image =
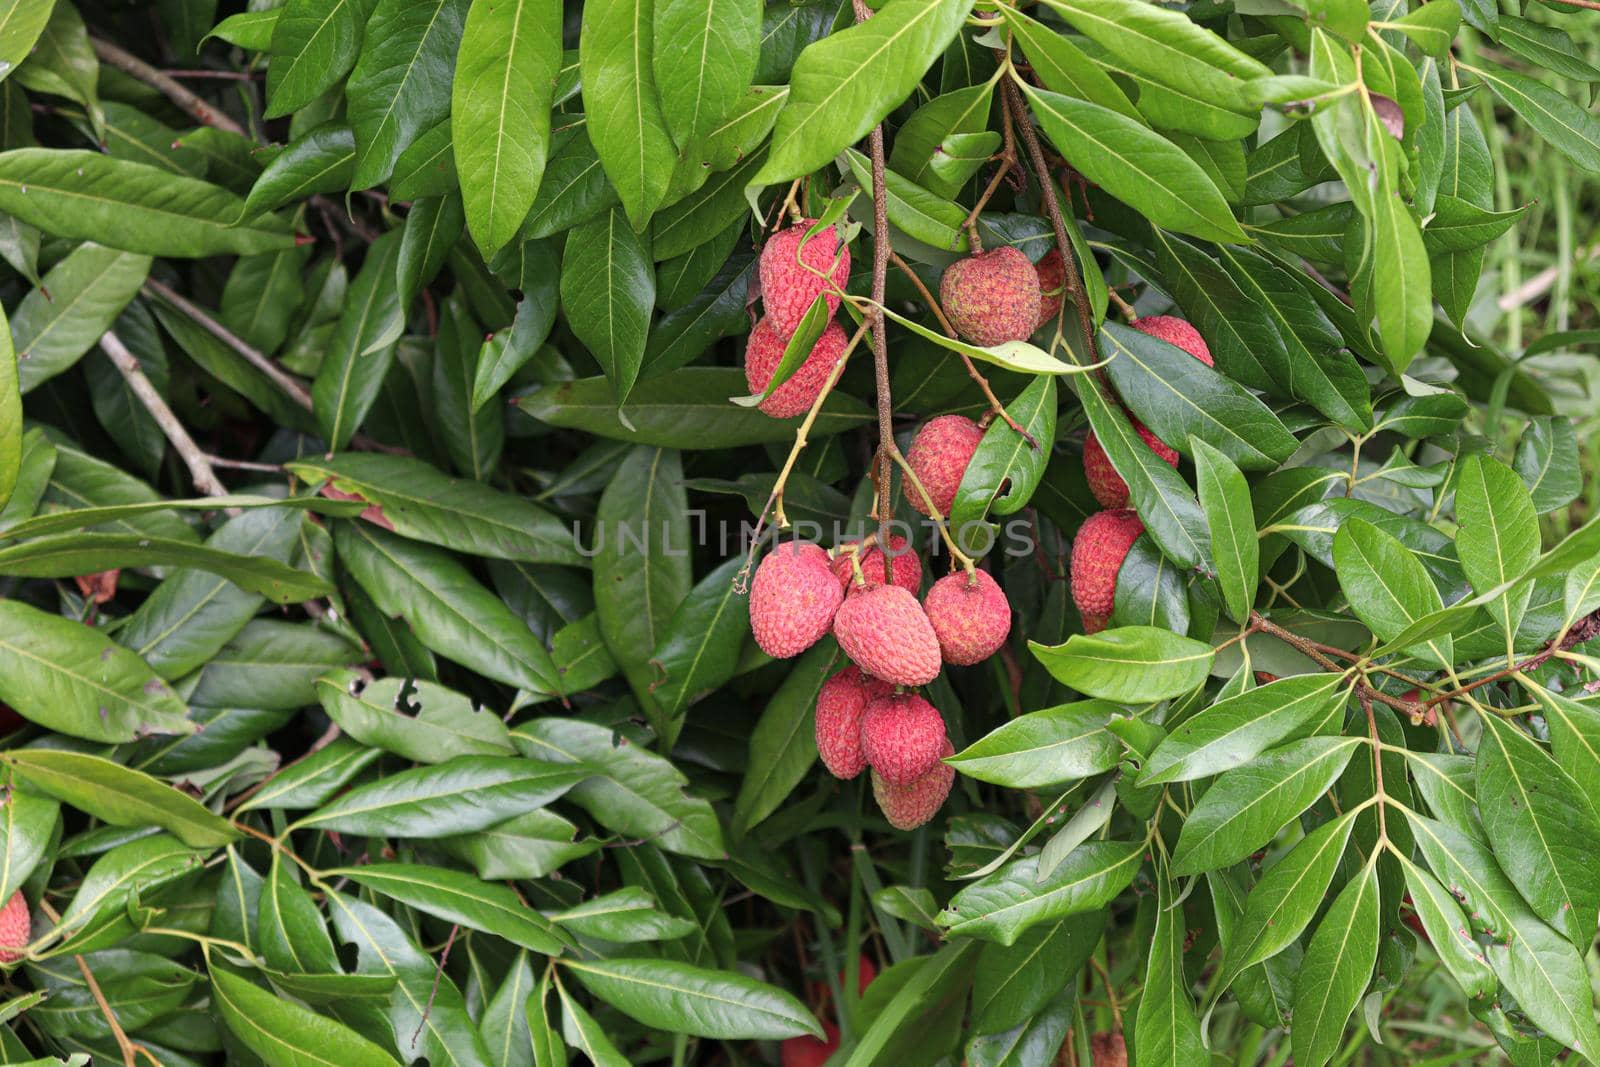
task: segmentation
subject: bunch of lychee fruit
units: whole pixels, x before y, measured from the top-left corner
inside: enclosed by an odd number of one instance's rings
[[[822,390],[849,340],[841,326],[833,319],[849,277],[850,259],[848,245],[840,241],[836,226],[829,226],[806,238],[816,220],[805,219],[775,234],[764,245],[759,260],[758,271],[763,313],[747,341],[745,375],[753,395],[765,391],[806,314],[819,295],[825,299],[830,320],[803,363],[759,405],[761,411],[775,418],[789,418],[806,413]]]
[[[1104,509],[1083,522],[1072,545],[1071,582],[1074,599],[1082,618],[1084,631],[1093,634],[1105,629],[1114,608],[1117,579],[1126,555],[1145,528],[1136,511],[1128,507],[1129,489],[1123,478],[1118,474],[1092,430],[1084,442],[1083,462],[1090,490]],[[1134,329],[1174,345],[1210,367],[1215,364],[1200,333],[1186,320],[1165,315],[1144,317],[1133,323]],[[1178,466],[1179,454],[1122,406],[1115,410],[1127,419],[1148,448],[1173,468]]]
[[[1011,630],[1011,609],[1003,590],[985,570],[963,567],[935,581],[921,601],[922,563],[903,538],[892,535],[887,549],[868,540],[845,542],[830,552],[815,544],[792,541],[776,544],[757,568],[750,591],[750,619],[757,644],[775,659],[797,656],[831,631],[851,665],[832,676],[820,689],[815,716],[817,747],[824,764],[837,778],[852,779],[870,766],[874,796],[891,826],[909,830],[930,820],[949,793],[955,772],[942,760],[953,754],[941,712],[913,690],[935,681],[944,664],[972,666],[999,652]],[[928,422],[917,435],[907,458],[941,511],[947,508],[983,432],[962,416],[944,416]]]

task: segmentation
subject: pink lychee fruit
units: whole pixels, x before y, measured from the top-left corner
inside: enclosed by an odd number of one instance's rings
[[[759,405],[761,411],[775,418],[790,418],[807,413],[826,383],[835,364],[847,345],[849,339],[837,322],[830,322],[802,364]],[[779,335],[767,318],[762,318],[751,332],[746,349],[745,376],[752,394],[758,394],[765,389],[784,356],[787,340]]]
[[[918,431],[906,455],[907,462],[931,500],[938,517],[947,517],[965,472],[984,435],[984,430],[964,415],[943,415],[930,420]],[[936,517],[921,493],[908,479],[901,489],[913,509],[926,516]]]
[[[824,294],[830,316],[836,312],[840,301],[839,293],[849,283],[850,261],[848,246],[840,247],[837,228],[830,226],[802,243],[805,235],[816,220],[808,219],[774,234],[763,247],[759,261],[759,280],[765,313],[776,333],[785,340],[793,336],[808,309],[819,294]]]
[[[862,746],[868,765],[887,782],[897,785],[905,785],[933,770],[948,744],[944,719],[932,703],[913,693],[898,693],[878,698],[867,705],[862,722]]]
[[[1008,636],[1011,624],[1011,611],[1007,597],[993,578],[984,570],[974,570],[970,576],[962,571],[947,575],[933,584],[924,600],[924,609],[938,639],[944,662],[964,666],[979,663],[997,652]]]
[[[798,655],[827,633],[843,598],[843,593],[832,573],[826,551],[816,544],[789,541],[774,546],[757,568],[750,590],[749,609],[752,630],[757,643],[768,655],[781,659]]]
[[[1042,327],[1057,317],[1063,301],[1064,275],[1064,266],[1061,250],[1057,247],[1050,250],[1035,264],[1041,291],[1041,302],[1039,319],[1035,329]]]
[[[891,573],[893,583],[915,593],[920,590],[922,577],[922,564],[916,553],[910,550],[907,539],[898,535],[890,535],[890,556],[888,561],[880,547],[874,546],[861,553],[856,547],[857,541],[846,541],[836,548],[832,564],[834,574],[849,593],[882,584]],[[855,584],[852,557],[858,554],[860,559],[860,569],[864,585]]]
[[[942,761],[937,763],[925,774],[904,785],[895,785],[875,771],[871,775],[874,798],[889,823],[898,830],[907,831],[923,825],[932,819],[947,798],[953,783],[955,769]],[[953,755],[953,747],[947,739],[941,751],[941,758]]]
[[[1184,319],[1169,315],[1144,316],[1133,323],[1133,328],[1148,335],[1167,342],[1183,350],[1209,367],[1214,367],[1214,360],[1204,340],[1197,329]]]
[[[1071,558],[1071,583],[1074,600],[1082,617],[1085,633],[1096,633],[1105,629],[1114,608],[1117,579],[1121,567],[1133,543],[1145,529],[1136,512],[1129,509],[1113,509],[1096,513],[1082,524],[1073,543]]]
[[[872,676],[894,685],[919,686],[932,681],[939,673],[941,661],[938,639],[922,607],[912,593],[897,585],[882,585],[849,596],[838,609],[834,621],[834,634],[841,648],[853,663]],[[836,579],[832,587],[839,589]]]
[[[15,963],[24,958],[31,939],[31,916],[28,903],[21,890],[17,890],[0,910],[0,963]]]
[[[810,1035],[803,1035],[785,1039],[780,1046],[780,1067],[823,1067],[838,1049],[840,1044],[840,1033],[838,1027],[830,1021],[824,1020],[822,1024],[825,1034],[825,1041]]]
[[[892,686],[867,675],[855,666],[850,666],[830,677],[819,690],[815,712],[815,735],[819,756],[830,773],[841,780],[853,779],[866,767],[866,760],[862,747],[862,718],[868,703],[892,693]]]
[[[975,345],[987,347],[1027,339],[1039,323],[1041,299],[1039,274],[1027,256],[1015,247],[1001,246],[957,261],[945,270],[940,284],[940,300],[947,318],[960,336]]]
[[[1116,470],[1094,432],[1090,430],[1085,439],[1083,453],[1084,470],[1091,492],[1100,503],[1107,508],[1122,508],[1127,506],[1130,492],[1125,481]],[[1173,468],[1177,468],[1179,461],[1178,453],[1167,445],[1139,420],[1129,418],[1132,426],[1151,451]],[[1120,408],[1114,410],[1117,417],[1128,417]]]

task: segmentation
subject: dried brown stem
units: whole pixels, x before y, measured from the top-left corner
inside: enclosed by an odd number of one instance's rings
[[[203,309],[188,300],[172,288],[154,279],[148,279],[142,287],[147,294],[156,296],[187,316],[265,375],[298,405],[308,411],[313,408],[311,394],[300,382],[282,370],[276,363],[233,333]]]
[[[100,60],[155,88],[201,124],[210,126],[244,137],[249,136],[244,128],[226,114],[216,109],[172,78],[119,47],[97,37],[91,37],[91,44]]]
[[[99,344],[135,395],[149,412],[189,469],[194,486],[206,496],[222,496],[228,493],[215,473],[206,454],[192,439],[183,425],[144,373],[138,360],[114,332],[108,331],[99,339]]]
[[[871,326],[879,439],[877,494],[877,514],[880,543],[889,545],[889,524],[892,518],[890,463],[894,445],[892,422],[893,409],[889,375],[885,318],[882,308],[885,295],[887,268],[892,250],[887,213],[886,172],[883,129],[880,123],[869,135],[874,226],[871,295],[873,306],[867,311],[867,320]],[[855,16],[858,23],[871,17],[871,12],[861,0],[855,0]]]
[[[81,954],[74,954],[74,959],[95,1002],[102,1014],[122,1055],[124,1067],[135,1067],[139,1052],[149,1053],[143,1047],[132,1042],[121,1025],[90,968]],[[39,907],[53,923],[59,924],[60,916],[48,902],[41,898]]]

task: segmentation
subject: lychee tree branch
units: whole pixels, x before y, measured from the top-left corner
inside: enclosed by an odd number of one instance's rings
[[[886,546],[889,542],[889,523],[892,519],[890,457],[895,450],[892,423],[893,408],[890,385],[883,305],[889,259],[892,252],[888,221],[883,127],[880,122],[869,134],[874,225],[871,294],[873,305],[867,311],[867,321],[871,328],[875,375],[876,403],[879,433],[877,513],[880,542]],[[856,23],[865,22],[872,14],[862,0],[854,0]]]

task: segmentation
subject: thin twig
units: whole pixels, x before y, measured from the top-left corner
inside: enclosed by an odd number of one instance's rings
[[[890,387],[885,319],[883,311],[888,263],[892,251],[887,213],[886,172],[883,129],[880,123],[869,134],[874,225],[871,294],[873,305],[866,314],[872,329],[877,413],[879,434],[877,505],[880,544],[890,545],[889,523],[892,519],[892,506],[890,498],[891,457],[894,446],[892,422],[893,408]],[[862,0],[854,0],[855,18],[858,23],[865,22],[873,14]]]
[[[1254,629],[1279,639],[1319,664],[1324,670],[1344,674],[1354,668],[1341,666],[1322,652],[1319,644],[1292,632],[1256,613],[1252,613],[1248,624]],[[1378,690],[1359,677],[1355,680],[1358,698],[1374,700],[1408,716],[1415,722],[1423,722],[1431,717],[1430,709],[1424,704],[1395,697]]]
[[[199,122],[244,137],[248,136],[244,128],[223,112],[219,111],[171,77],[117,46],[97,37],[91,37],[91,43],[100,60],[157,89],[171,101]]]
[[[233,333],[203,309],[196,305],[168,286],[154,279],[148,279],[143,286],[145,293],[155,295],[190,318],[265,375],[298,405],[308,411],[313,409],[311,394],[300,382],[285,372],[273,361]]]
[[[74,959],[97,1006],[104,1016],[123,1058],[124,1067],[135,1067],[138,1053],[148,1051],[130,1040],[113,1011],[98,982],[81,954],[74,954]],[[53,923],[59,924],[60,916],[50,904],[41,898],[39,907]]]
[[[138,360],[127,348],[114,332],[108,331],[101,336],[99,344],[137,397],[149,412],[187,466],[196,489],[208,496],[226,496],[227,491],[215,474],[206,454],[195,442],[142,370]]]

